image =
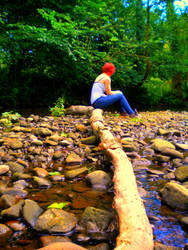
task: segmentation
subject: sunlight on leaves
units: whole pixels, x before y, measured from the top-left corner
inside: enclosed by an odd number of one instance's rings
[[[61,175],[61,173],[57,171],[55,172],[49,172],[49,175],[53,176],[60,175]]]
[[[53,203],[46,208],[55,208],[60,209],[64,208],[64,207],[69,205],[70,203],[71,202],[66,202],[58,203],[54,202],[56,203]]]

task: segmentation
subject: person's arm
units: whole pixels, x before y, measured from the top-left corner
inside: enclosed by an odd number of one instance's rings
[[[104,81],[106,94],[109,95],[120,93],[122,92],[118,90],[115,91],[112,91],[111,88],[110,80],[108,79],[107,79]]]
[[[109,79],[105,79],[104,83],[105,85],[105,90],[107,95],[112,95],[111,84]]]

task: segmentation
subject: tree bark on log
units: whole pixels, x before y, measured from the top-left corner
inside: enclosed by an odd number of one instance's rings
[[[92,106],[77,105],[73,105],[65,109],[65,114],[79,114],[77,115],[81,114],[86,115],[91,115],[91,114],[94,109]]]
[[[115,192],[114,203],[114,207],[117,212],[119,219],[119,234],[116,240],[116,250],[153,250],[153,238],[152,229],[145,211],[145,208],[138,192],[136,181],[131,162],[128,159],[120,144],[116,140],[108,128],[104,126],[102,114],[102,109],[96,109],[92,112],[91,121],[91,125],[95,135],[96,135],[100,138],[103,148],[110,157],[112,159],[112,163],[114,167],[114,175],[113,179]]]

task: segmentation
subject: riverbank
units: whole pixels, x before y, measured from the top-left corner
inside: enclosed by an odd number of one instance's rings
[[[33,249],[44,246],[47,239],[63,241],[62,236],[50,236],[56,234],[68,235],[68,239],[87,248],[98,244],[102,244],[109,249],[113,249],[115,245],[115,238],[118,233],[117,223],[112,206],[113,198],[113,167],[104,154],[92,132],[88,115],[79,116],[67,115],[61,118],[56,118],[49,116],[41,117],[37,115],[31,115],[27,117],[19,117],[10,124],[6,124],[1,120],[0,142],[1,146],[0,150],[1,164],[0,168],[1,178],[1,219],[3,231],[4,249],[15,249],[22,246]],[[138,188],[145,205],[147,213],[153,228],[155,242],[160,242],[167,245],[182,247],[186,245],[186,232],[182,226],[182,221],[187,216],[185,211],[180,211],[175,206],[172,210],[164,198],[163,200],[168,206],[162,204],[159,189],[164,186],[167,182],[174,181],[182,186],[186,186],[186,177],[182,180],[177,175],[177,169],[188,164],[188,155],[186,146],[188,142],[188,112],[181,112],[161,111],[159,112],[141,112],[142,117],[133,119],[120,117],[119,115],[108,112],[104,113],[105,122],[106,126],[110,127],[113,134],[122,145],[124,150],[132,163],[137,180]],[[174,151],[165,151],[161,149],[152,143],[152,139],[161,139],[170,143],[174,146]],[[49,208],[54,202],[62,205],[66,213],[60,213],[57,207]],[[68,228],[56,221],[61,221],[64,217],[68,218]],[[47,217],[53,216],[53,221],[47,221],[45,225],[41,222]],[[91,219],[93,213],[98,215],[98,220]],[[47,237],[39,240],[39,235],[45,233]],[[33,239],[34,234],[38,236]],[[183,168],[183,173],[187,172]],[[17,230],[22,226],[22,230]]]

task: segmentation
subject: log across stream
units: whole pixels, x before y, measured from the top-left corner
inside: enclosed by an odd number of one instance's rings
[[[117,239],[116,249],[135,249],[139,250],[143,249],[148,250],[153,249],[153,240],[152,229],[146,214],[144,206],[137,189],[136,180],[133,170],[132,166],[121,146],[117,142],[111,133],[109,129],[104,127],[102,115],[102,110],[95,109],[91,118],[91,122],[94,133],[98,135],[104,148],[109,156],[111,157],[114,168],[114,175],[113,179],[115,190],[114,204],[116,210],[118,214],[119,222],[119,235]]]

